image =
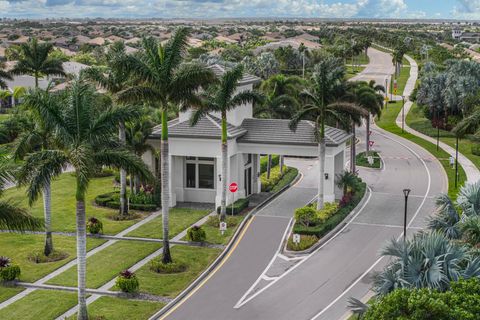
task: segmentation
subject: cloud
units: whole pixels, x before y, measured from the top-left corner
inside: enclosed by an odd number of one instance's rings
[[[452,11],[452,15],[454,18],[463,19],[479,19],[480,17],[480,0],[457,0],[458,6],[455,6]]]

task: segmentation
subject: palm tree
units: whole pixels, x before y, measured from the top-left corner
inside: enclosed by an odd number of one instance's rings
[[[39,43],[38,39],[34,38],[25,43],[21,44],[22,57],[16,64],[11,71],[12,75],[26,74],[33,75],[35,79],[35,87],[38,87],[38,81],[40,77],[53,75],[60,76],[65,76],[61,60],[56,59],[49,57],[50,54],[53,50],[53,45],[50,43]]]
[[[342,121],[342,117],[346,114],[363,114],[362,109],[355,104],[344,101],[338,100],[344,93],[344,77],[345,71],[342,61],[337,58],[328,58],[316,65],[315,65],[311,79],[311,87],[303,91],[300,96],[308,102],[300,111],[295,114],[290,123],[290,129],[296,130],[298,123],[303,119],[312,120],[315,126],[315,130],[319,153],[319,173],[318,190],[317,209],[322,209],[324,204],[324,182],[325,160],[325,151],[326,147],[325,140],[325,126],[327,120],[331,120]]]
[[[98,166],[111,166],[128,170],[139,175],[144,179],[151,179],[151,174],[143,161],[122,146],[114,139],[117,126],[120,121],[131,120],[132,110],[125,107],[110,107],[103,111],[98,110],[98,100],[95,95],[94,89],[82,80],[75,80],[71,86],[58,103],[63,106],[62,110],[57,110],[50,105],[46,105],[41,111],[42,115],[55,129],[59,148],[44,150],[29,154],[25,158],[25,163],[19,173],[19,181],[28,181],[27,194],[30,202],[35,201],[53,178],[59,176],[67,166],[73,167],[76,178],[76,210],[78,295],[78,320],[87,320],[86,293],[86,221],[85,198],[91,177]]]
[[[43,222],[39,219],[33,217],[24,209],[19,207],[14,203],[8,200],[0,200],[0,229],[4,229],[12,231],[22,231],[41,230]],[[15,179],[14,175],[15,167],[10,162],[6,154],[0,154],[0,196],[3,195],[4,188]]]
[[[403,58],[405,53],[405,49],[402,47],[397,47],[392,54],[392,63],[394,64],[395,68],[395,75],[398,76],[399,76],[400,72],[401,64],[402,66]]]
[[[257,92],[250,90],[244,90],[237,93],[239,82],[243,76],[243,66],[239,64],[231,70],[227,70],[217,85],[213,85],[206,90],[202,95],[204,103],[197,107],[191,118],[191,125],[196,125],[199,120],[210,112],[217,112],[221,114],[221,127],[222,131],[221,142],[222,164],[222,186],[220,220],[225,222],[226,214],[227,174],[228,168],[228,145],[227,122],[227,112],[243,104],[250,102],[257,102],[261,101],[261,96]]]
[[[345,197],[348,193],[349,189],[353,190],[357,182],[357,177],[355,173],[353,172],[345,171],[340,174],[337,174],[336,179],[337,177],[336,182],[337,186],[343,190],[343,196]]]
[[[2,62],[0,62],[0,89],[5,89],[8,87],[6,81],[7,80],[13,80],[13,79],[10,73],[5,70],[5,64]]]
[[[106,55],[107,67],[93,67],[89,68],[84,71],[86,77],[92,81],[97,85],[107,90],[110,94],[116,104],[121,104],[118,100],[118,93],[127,88],[129,79],[128,74],[118,67],[117,61],[124,58],[126,54],[125,45],[121,42],[114,42],[110,47]],[[126,195],[127,183],[126,171],[124,169],[120,169],[120,204],[119,213],[121,217],[125,217],[128,213],[127,194]],[[120,122],[118,126],[119,128],[119,142],[125,147],[126,141],[125,122]]]
[[[161,185],[162,218],[163,226],[163,252],[162,263],[172,263],[169,244],[169,210],[170,202],[169,175],[168,114],[174,106],[183,105],[198,106],[201,102],[198,96],[198,89],[203,85],[207,85],[213,81],[215,77],[213,72],[204,66],[197,63],[182,63],[186,55],[188,28],[179,28],[165,45],[152,38],[143,38],[142,43],[143,50],[135,55],[128,55],[118,62],[119,67],[133,77],[133,85],[119,93],[119,101],[134,102],[141,100],[161,110],[162,123],[161,140]]]
[[[44,110],[50,109],[54,112],[58,114],[60,109],[57,99],[47,90],[36,89],[36,90],[29,92],[25,99],[24,106],[28,113],[32,127],[20,134],[15,143],[13,153],[15,160],[23,160],[28,154],[53,149],[55,144],[55,140],[54,133],[55,129],[47,117],[44,117]],[[45,224],[45,239],[44,252],[45,256],[49,256],[54,251],[51,228],[51,181],[45,181],[42,192]],[[18,180],[20,184],[25,184],[27,181]]]

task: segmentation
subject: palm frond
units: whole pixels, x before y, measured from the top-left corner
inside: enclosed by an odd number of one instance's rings
[[[43,221],[30,215],[25,209],[20,208],[17,204],[10,201],[0,201],[0,229],[12,231],[28,231],[41,230],[43,227]]]

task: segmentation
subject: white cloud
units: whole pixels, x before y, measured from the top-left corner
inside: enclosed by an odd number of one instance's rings
[[[454,18],[461,19],[480,19],[480,0],[457,0],[459,6],[455,6],[452,11],[452,15]]]

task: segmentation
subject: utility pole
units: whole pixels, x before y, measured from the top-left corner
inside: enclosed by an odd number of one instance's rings
[[[409,192],[410,194],[411,190],[409,189],[403,189],[404,197],[405,201],[404,210],[404,229],[403,234],[404,244],[406,241],[407,217],[407,208]]]
[[[458,183],[458,163],[459,145],[459,138],[457,134],[456,136],[456,151],[455,168],[455,189],[457,189]]]
[[[404,129],[405,117],[405,113],[404,109],[405,103],[405,96],[402,96],[402,133],[404,133]]]

